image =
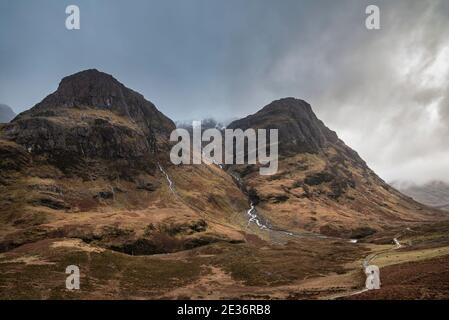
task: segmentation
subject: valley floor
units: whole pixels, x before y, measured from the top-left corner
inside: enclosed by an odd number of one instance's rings
[[[248,237],[246,243],[235,244],[227,243],[216,243],[175,253],[146,256],[132,256],[87,244],[77,239],[64,238],[43,240],[21,246],[0,255],[0,298],[5,299],[312,299],[420,299],[425,298],[440,299],[449,297],[449,224],[440,224],[436,226],[426,226],[401,231],[400,240],[403,247],[393,251],[392,235],[397,235],[398,230],[374,236],[356,244],[341,240],[310,238],[292,238],[283,244],[274,244],[255,236]],[[375,253],[380,253],[370,262],[381,267],[382,289],[356,294],[364,287],[365,277],[361,265],[366,256]],[[68,291],[65,287],[67,265],[78,265],[81,272],[81,290]]]

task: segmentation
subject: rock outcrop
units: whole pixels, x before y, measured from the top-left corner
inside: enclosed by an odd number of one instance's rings
[[[336,133],[328,129],[316,116],[313,112],[311,106],[306,102],[302,100],[293,98],[285,98],[273,102],[263,108],[255,114],[246,117],[231,123],[227,128],[234,129],[239,128],[243,130],[250,128],[279,129],[279,150],[281,154],[286,155],[302,152],[316,153],[322,148],[329,144],[336,143],[338,140]]]

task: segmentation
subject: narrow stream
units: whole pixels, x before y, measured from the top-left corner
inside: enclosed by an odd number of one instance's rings
[[[247,227],[252,223],[254,223],[262,230],[270,232],[272,238],[284,237],[286,236],[291,237],[302,238],[307,237],[311,238],[328,239],[347,241],[356,244],[358,240],[352,239],[347,239],[335,237],[327,236],[318,233],[310,232],[294,232],[276,227],[271,225],[269,221],[262,216],[258,214],[257,210],[253,202],[250,203],[250,209],[246,212],[249,218]],[[244,183],[240,177],[236,173],[232,172],[228,172],[234,179],[236,183],[242,191],[246,193],[246,190],[244,190]]]
[[[253,203],[251,203],[251,207],[247,212],[248,217],[249,215],[248,225],[246,226],[249,226],[252,222],[256,224],[261,230],[270,229],[270,227],[265,224],[259,217],[257,213],[257,211]]]
[[[176,195],[175,191],[173,187],[173,183],[169,176],[162,167],[158,162],[158,165],[160,170],[165,176],[168,182],[169,186],[169,188],[174,195]]]
[[[351,243],[356,244],[358,240],[340,238],[336,237],[327,236],[317,233],[305,231],[301,232],[295,232],[275,227],[271,225],[269,221],[262,216],[258,214],[257,210],[254,204],[251,202],[250,208],[247,212],[248,220],[247,228],[252,222],[261,230],[268,232],[273,241],[280,243],[286,242],[281,240],[286,237],[305,238],[331,239],[333,240],[348,241]]]

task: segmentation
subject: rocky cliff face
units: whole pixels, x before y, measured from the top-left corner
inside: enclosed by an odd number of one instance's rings
[[[332,146],[336,148],[361,166],[367,166],[356,152],[347,146],[340,140],[335,132],[326,127],[322,121],[317,118],[310,105],[306,101],[290,97],[274,101],[263,108],[255,114],[231,123],[227,128],[240,128],[244,130],[251,128],[278,129],[279,135],[279,152],[281,157],[291,156],[300,153],[318,154],[327,148]]]
[[[249,128],[279,129],[279,150],[282,155],[288,155],[303,152],[316,153],[327,145],[337,143],[338,139],[336,133],[328,129],[316,116],[313,112],[311,106],[306,102],[302,100],[293,98],[284,98],[273,102],[266,106],[255,114],[231,123],[227,128],[234,129],[239,128],[245,130]]]
[[[123,165],[133,168],[154,168],[158,157],[167,153],[169,133],[175,128],[174,123],[160,112],[156,108],[152,103],[144,99],[142,95],[126,87],[110,75],[94,70],[86,70],[63,79],[59,85],[58,89],[28,111],[21,114],[12,122],[3,128],[3,138],[17,143],[23,146],[31,153],[42,156],[64,170],[71,167],[94,160],[111,161],[121,161]]]
[[[77,73],[62,79],[56,92],[52,93],[28,112],[21,115],[19,119],[27,115],[38,115],[50,110],[56,113],[58,109],[71,108],[88,108],[100,110],[108,110],[119,116],[126,118],[135,123],[142,129],[145,134],[166,135],[174,129],[174,123],[160,112],[152,103],[148,101],[140,94],[126,87],[112,76],[94,69],[90,69]]]

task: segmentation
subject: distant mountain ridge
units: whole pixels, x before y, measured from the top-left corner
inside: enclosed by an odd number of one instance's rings
[[[415,200],[426,205],[437,208],[443,210],[449,211],[449,184],[442,181],[435,180],[424,184],[417,184],[412,182],[396,181],[391,182],[391,185],[406,195],[411,197]]]
[[[16,115],[14,111],[8,105],[4,104],[0,104],[0,123],[7,123],[11,121]]]

